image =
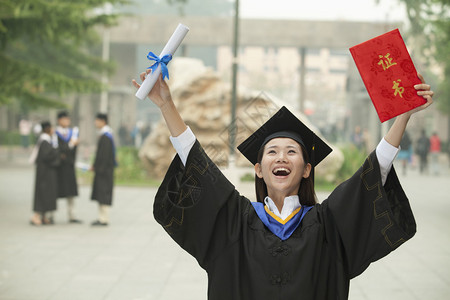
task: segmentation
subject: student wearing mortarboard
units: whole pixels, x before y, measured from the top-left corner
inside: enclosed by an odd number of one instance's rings
[[[400,184],[392,165],[408,120],[412,114],[429,106],[432,102],[433,93],[420,75],[423,83],[415,86],[419,94],[427,100],[426,104],[397,118],[387,134],[361,167],[350,179],[338,186],[330,196],[320,204],[316,203],[312,174],[314,167],[330,153],[331,149],[317,136],[284,107],[237,148],[255,165],[255,183],[258,202],[253,203],[238,193],[206,154],[190,129],[185,124],[172,101],[167,84],[160,78],[148,96],[160,109],[172,136],[171,140],[178,154],[172,162],[156,195],[154,205],[154,217],[180,246],[196,258],[201,267],[208,272],[208,299],[348,299],[349,281],[360,274],[373,262],[385,256],[414,235],[416,226],[409,202]],[[133,80],[135,87],[140,85]]]
[[[92,168],[95,173],[92,191],[91,199],[97,201],[99,204],[99,212],[98,219],[94,221],[91,225],[96,226],[107,226],[109,222],[109,210],[112,203],[114,179],[114,169],[116,165],[115,152],[115,146],[111,128],[108,125],[108,118],[106,114],[98,113],[95,120],[95,125],[98,130],[98,140],[97,149],[93,166]]]
[[[41,123],[42,130],[34,149],[30,158],[30,162],[36,164],[36,173],[34,194],[33,209],[34,213],[29,224],[38,226],[44,224],[53,224],[50,215],[51,213],[56,210],[56,204],[58,191],[57,188],[57,168],[60,162],[60,156],[57,148],[58,146],[57,139],[53,137],[53,129],[51,124],[47,121]]]
[[[78,196],[78,188],[75,169],[76,156],[77,146],[79,142],[79,131],[77,127],[72,128],[70,127],[71,119],[66,111],[62,111],[58,113],[57,118],[58,125],[56,128],[56,134],[58,138],[59,149],[61,156],[61,162],[58,168],[58,198],[67,198],[67,205],[68,219],[70,223],[81,223],[81,221],[74,216],[74,197]]]

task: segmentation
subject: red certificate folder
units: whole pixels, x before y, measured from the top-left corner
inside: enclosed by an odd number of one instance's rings
[[[391,31],[350,48],[350,51],[370,97],[382,123],[394,117],[426,103],[426,100],[422,97],[417,95],[414,85],[422,82],[417,76],[417,72],[398,29]]]

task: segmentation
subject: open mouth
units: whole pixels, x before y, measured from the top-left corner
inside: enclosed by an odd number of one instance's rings
[[[276,176],[288,176],[291,172],[290,170],[286,168],[280,167],[281,168],[276,168],[271,172]]]

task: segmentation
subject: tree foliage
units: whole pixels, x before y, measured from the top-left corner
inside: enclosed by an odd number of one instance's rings
[[[443,113],[450,115],[450,22],[450,0],[399,0],[405,4],[407,13],[411,26],[410,28],[411,34],[415,41],[415,47],[420,48],[422,57],[428,60],[429,66],[439,66],[440,76],[440,83],[436,91],[437,92],[438,106]]]
[[[57,97],[67,93],[82,93],[97,92],[102,88],[98,76],[101,72],[111,70],[111,65],[102,62],[101,57],[95,53],[93,45],[98,44],[100,40],[97,29],[101,26],[111,26],[115,24],[117,14],[108,14],[105,5],[124,4],[128,0],[0,0],[0,105],[17,100],[29,108],[44,106],[56,107],[62,105]]]

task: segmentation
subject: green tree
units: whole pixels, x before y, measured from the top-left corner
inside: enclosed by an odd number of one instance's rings
[[[420,49],[420,53],[423,59],[427,61],[429,66],[437,65],[440,67],[442,74],[438,88],[434,88],[438,99],[437,104],[440,110],[445,114],[450,115],[450,25],[450,0],[399,0],[405,4],[408,18],[410,22],[410,35],[413,39],[415,48]]]
[[[128,0],[0,0],[0,105],[19,100],[23,106],[29,108],[46,106],[51,107],[63,106],[57,97],[67,93],[81,93],[98,92],[102,87],[98,79],[101,71],[111,71],[111,65],[103,62],[93,46],[100,41],[97,28],[115,25],[118,14],[110,14],[104,9],[105,5],[126,4]]]

